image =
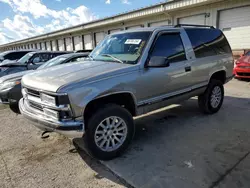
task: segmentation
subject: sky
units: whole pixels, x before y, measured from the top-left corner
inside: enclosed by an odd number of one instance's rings
[[[91,21],[114,15],[120,13],[162,2],[162,0],[0,0],[0,45],[10,42],[53,31]]]

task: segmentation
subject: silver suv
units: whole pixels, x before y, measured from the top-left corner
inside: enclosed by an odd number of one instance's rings
[[[124,31],[107,36],[94,50],[90,55],[87,61],[53,67],[46,70],[41,70],[24,76],[22,80],[23,90],[23,97],[19,103],[21,113],[26,117],[36,123],[36,126],[45,131],[54,131],[71,136],[82,136],[92,154],[99,159],[108,160],[118,156],[128,147],[134,135],[135,130],[133,116],[137,116],[198,95],[198,102],[202,111],[208,114],[216,113],[220,109],[223,102],[224,94],[223,84],[232,79],[233,61],[232,52],[227,40],[221,31],[212,27],[200,26],[196,27],[179,25],[174,27],[168,27],[148,28]]]

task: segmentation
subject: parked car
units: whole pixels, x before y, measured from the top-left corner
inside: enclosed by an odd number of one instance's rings
[[[24,71],[5,76],[1,77],[0,80],[0,103],[9,104],[11,110],[16,113],[20,113],[18,105],[18,101],[22,98],[21,87],[21,80],[23,75],[24,75],[32,72],[36,70],[26,70],[28,71]],[[85,57],[87,57],[89,53],[69,53],[71,54],[66,54],[55,57],[52,59],[48,61],[39,67],[38,70],[39,70],[43,69],[62,64],[71,63],[81,61],[83,61]]]
[[[250,51],[249,51],[246,53],[236,61],[234,69],[233,73],[234,72],[236,78],[250,78]]]
[[[109,35],[94,49],[85,63],[76,63],[54,67],[46,71],[41,70],[24,76],[22,80],[23,90],[23,97],[18,104],[22,115],[34,122],[37,122],[36,126],[45,131],[53,131],[75,137],[82,135],[91,153],[96,157],[103,160],[109,160],[122,154],[129,145],[134,135],[135,127],[132,117],[144,114],[162,107],[188,99],[194,96],[198,96],[198,105],[204,113],[212,114],[218,112],[223,102],[224,94],[224,84],[233,78],[233,61],[232,51],[224,34],[218,29],[205,26],[187,26],[179,25],[175,27],[163,27],[128,30]]]
[[[10,61],[2,62],[0,65],[0,77],[11,74],[27,70],[32,70],[36,69],[44,63],[53,58],[59,55],[65,54],[69,52],[67,52],[43,51],[38,51],[36,52],[30,52],[17,61],[16,62]]]
[[[0,63],[4,61],[4,60],[8,60],[13,61],[17,60],[24,56],[26,54],[32,51],[30,50],[22,50],[18,51],[7,51],[0,53]]]

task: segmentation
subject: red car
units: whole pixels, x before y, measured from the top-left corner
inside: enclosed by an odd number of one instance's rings
[[[250,78],[250,51],[249,51],[246,53],[240,58],[236,61],[235,65],[234,70],[233,72],[236,78]]]

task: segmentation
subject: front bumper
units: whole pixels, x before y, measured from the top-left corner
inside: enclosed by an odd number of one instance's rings
[[[234,69],[234,73],[236,78],[250,78],[250,68],[243,68],[235,67]]]
[[[78,137],[82,137],[85,132],[84,125],[82,121],[71,120],[69,121],[59,121],[48,118],[41,112],[32,108],[29,107],[26,100],[22,98],[19,102],[19,108],[22,115],[31,121],[36,123],[34,125],[40,129],[44,131],[55,132],[62,134],[68,137],[72,137],[74,138]]]

